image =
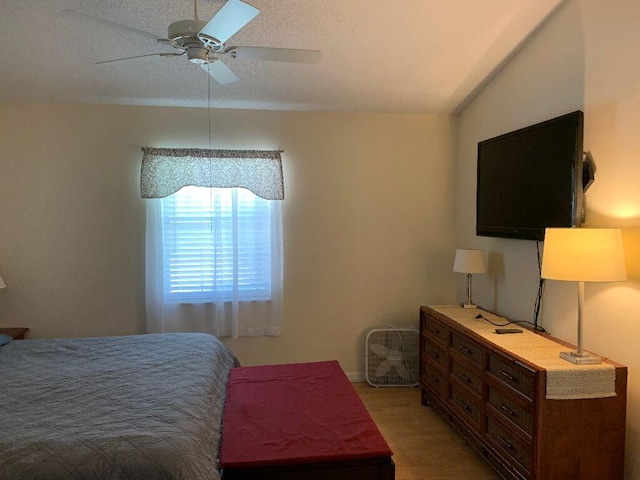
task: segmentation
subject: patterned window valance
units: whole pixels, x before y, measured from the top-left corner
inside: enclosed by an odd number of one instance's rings
[[[267,200],[284,200],[284,191],[282,165],[280,151],[187,149],[177,149],[142,147],[143,154],[140,185],[142,198],[161,198],[172,194],[186,186],[219,187],[242,187]]]

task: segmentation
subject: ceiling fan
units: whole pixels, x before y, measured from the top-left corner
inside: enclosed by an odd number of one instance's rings
[[[321,51],[283,48],[238,46],[226,46],[225,42],[260,13],[258,9],[240,0],[228,0],[209,21],[200,20],[198,13],[198,0],[194,0],[194,19],[176,21],[169,25],[167,38],[160,38],[148,32],[73,10],[64,10],[63,13],[74,15],[100,23],[152,37],[158,42],[173,47],[177,52],[153,53],[97,62],[95,64],[101,64],[152,56],[168,57],[187,56],[189,61],[200,66],[215,80],[221,84],[233,83],[239,79],[221,59],[227,57],[242,59],[313,64],[318,62],[322,55]]]

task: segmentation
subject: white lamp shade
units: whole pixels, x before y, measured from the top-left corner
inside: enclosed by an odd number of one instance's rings
[[[454,262],[453,271],[460,273],[485,273],[486,269],[484,255],[484,251],[480,249],[457,249]]]
[[[0,277],[0,289],[6,288],[7,286],[5,282],[3,280],[1,276]]]
[[[546,228],[541,276],[546,279],[567,281],[600,282],[623,281],[627,279],[621,229],[558,228]]]

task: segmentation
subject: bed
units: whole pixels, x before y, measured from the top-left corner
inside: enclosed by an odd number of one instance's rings
[[[205,334],[152,334],[118,337],[14,341],[0,347],[0,479],[104,480],[215,480],[219,478],[218,455],[228,373],[238,363],[232,353],[215,337]]]

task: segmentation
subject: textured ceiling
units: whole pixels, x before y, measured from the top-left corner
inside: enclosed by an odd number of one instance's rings
[[[182,57],[168,58],[150,57],[96,65],[98,61],[173,50],[146,36],[61,12],[71,9],[165,37],[170,22],[194,17],[192,0],[0,0],[0,102],[59,103],[105,103],[147,105],[206,106],[209,100],[214,107],[298,110],[452,113],[470,95],[563,0],[246,0],[262,12],[228,41],[227,45],[263,46],[322,50],[323,58],[317,65],[306,65],[231,59],[224,61],[241,80],[229,85],[217,85],[201,68]],[[224,4],[224,0],[201,0],[199,6],[200,19],[207,20]]]

